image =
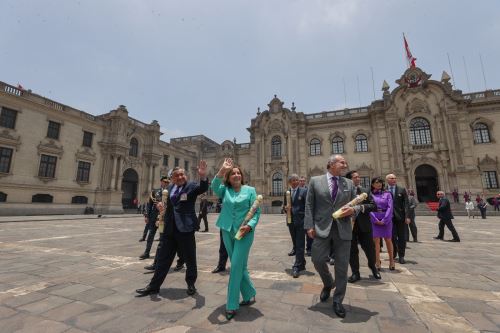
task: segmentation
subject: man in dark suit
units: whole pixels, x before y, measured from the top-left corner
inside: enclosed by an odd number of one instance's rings
[[[197,231],[200,229],[201,220],[203,219],[205,228],[202,232],[208,232],[208,222],[207,218],[208,210],[208,201],[205,196],[206,195],[202,195],[201,198],[200,202],[198,218]]]
[[[438,191],[436,195],[439,199],[439,205],[437,211],[437,217],[440,219],[439,224],[439,232],[438,236],[433,238],[443,240],[444,234],[444,226],[446,225],[452,234],[453,239],[449,240],[451,242],[460,242],[460,239],[456,230],[452,222],[453,216],[452,214],[449,200],[445,196],[444,191]]]
[[[409,214],[409,206],[408,195],[406,189],[396,184],[397,179],[394,174],[389,174],[386,176],[387,190],[393,195],[393,235],[392,240],[394,248],[394,259],[398,255],[400,264],[406,264],[405,258],[406,240],[408,236],[408,226],[411,222]]]
[[[312,177],[310,181],[306,201],[305,210],[304,227],[309,235],[314,241],[312,247],[312,261],[323,282],[323,288],[320,294],[320,301],[324,302],[329,298],[331,290],[335,287],[335,291],[333,295],[333,309],[337,316],[344,318],[346,314],[345,309],[342,304],[346,292],[351,240],[352,238],[351,216],[360,212],[360,206],[350,207],[346,206],[356,195],[356,190],[351,180],[341,177],[341,173],[347,168],[347,163],[342,155],[331,155],[327,163],[327,174],[319,176]],[[326,261],[333,248],[335,255],[335,281],[330,272]],[[333,218],[332,214],[338,210],[342,210],[338,218]]]
[[[306,233],[306,256],[311,256],[311,251],[313,240],[314,239],[310,238]],[[299,185],[301,188],[305,188],[307,190],[306,176],[300,176],[299,181]]]
[[[369,190],[360,187],[361,179],[357,171],[351,171],[346,174],[346,178],[351,179],[356,187],[356,194],[366,193],[369,197],[360,204],[361,210],[355,219],[353,226],[350,253],[350,264],[352,275],[349,277],[348,282],[353,283],[361,279],[359,269],[359,256],[358,243],[360,244],[368,260],[368,266],[371,270],[374,278],[381,279],[381,276],[375,264],[375,245],[373,239],[372,225],[370,219],[369,212],[376,210],[376,206]]]
[[[306,261],[305,260],[305,244],[306,232],[304,228],[305,202],[307,194],[307,189],[299,186],[299,177],[296,173],[289,176],[289,181],[290,189],[289,187],[291,202],[291,222],[289,225],[292,231],[291,233],[295,241],[295,261],[291,271],[294,278],[299,278],[299,271],[305,270]]]
[[[207,191],[208,187],[207,170],[207,165],[205,161],[201,160],[198,167],[198,174],[200,179],[200,183],[188,182],[184,169],[177,167],[172,170],[172,180],[173,184],[169,187],[169,195],[164,219],[165,223],[163,237],[163,245],[160,250],[157,267],[153,276],[150,282],[145,288],[137,289],[136,292],[143,296],[150,294],[158,293],[161,285],[165,279],[177,252],[184,260],[187,266],[185,280],[187,284],[187,291],[188,295],[192,295],[196,293],[195,283],[197,278],[196,247],[195,238],[195,229],[197,225],[197,218],[195,208],[196,200],[199,195]]]
[[[139,258],[142,260],[150,258],[150,253],[158,226],[156,224],[157,219],[159,212],[157,205],[161,201],[162,193],[163,189],[167,188],[169,181],[168,177],[162,177],[160,181],[161,181],[161,185],[159,189],[155,189],[151,191],[150,196],[148,200],[147,206],[147,210],[145,216],[147,223],[149,233],[147,237],[146,248],[143,254]]]

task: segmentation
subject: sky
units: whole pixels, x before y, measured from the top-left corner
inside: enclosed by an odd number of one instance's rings
[[[19,84],[33,92],[97,116],[125,104],[130,116],[144,122],[159,121],[165,142],[174,137],[203,134],[217,142],[235,138],[238,143],[250,142],[248,128],[259,106],[263,112],[275,94],[290,108],[293,101],[298,112],[311,113],[369,105],[374,99],[380,99],[383,79],[387,81],[392,89],[407,67],[402,38],[404,32],[418,66],[438,81],[444,69],[453,77],[454,86],[464,92],[500,89],[500,1],[412,0],[179,0],[1,0],[0,8],[0,81],[15,85]]]

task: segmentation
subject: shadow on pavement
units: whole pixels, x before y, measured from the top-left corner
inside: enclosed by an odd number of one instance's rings
[[[240,322],[250,322],[255,320],[263,316],[262,312],[259,310],[250,306],[251,307],[240,307],[233,319],[228,321],[225,316],[225,304],[214,309],[214,311],[208,316],[208,320],[215,325],[224,325],[230,323],[231,321]]]
[[[363,308],[352,306],[347,305],[343,304],[346,310],[346,317],[342,319],[337,316],[334,311],[332,307],[331,302],[328,302],[328,306],[325,306],[325,303],[318,303],[308,308],[308,309],[312,311],[319,312],[334,319],[335,318],[341,319],[342,323],[361,323],[366,322],[372,317],[378,314],[378,312],[373,312]]]

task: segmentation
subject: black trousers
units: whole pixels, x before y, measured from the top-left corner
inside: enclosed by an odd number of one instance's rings
[[[406,244],[406,240],[408,236],[408,228],[405,222],[404,221],[393,220],[393,235],[392,240],[394,248],[394,253],[396,254],[397,253],[400,258],[404,257],[405,255]]]
[[[144,239],[145,240],[147,236],[147,234],[149,230],[149,223],[146,223],[144,229],[142,239]]]
[[[157,264],[154,274],[149,285],[154,289],[159,289],[166,277],[175,257],[176,253],[179,253],[179,256],[185,260],[187,266],[186,271],[185,280],[188,285],[192,285],[196,282],[197,276],[196,246],[194,232],[182,233],[176,230],[171,234],[163,234],[163,245],[159,252]]]
[[[205,228],[205,229],[203,230],[208,231],[208,225],[207,214],[202,214],[201,212],[198,216],[197,230],[201,229],[200,228],[202,218],[203,219]]]
[[[288,223],[290,224],[287,224],[292,241],[293,245],[293,251],[296,251],[296,229],[294,224],[292,223]]]
[[[479,209],[481,214],[482,219],[486,219],[486,209]]]
[[[375,247],[374,243],[372,229],[368,232],[362,232],[359,228],[356,222],[353,228],[349,261],[352,273],[359,273],[359,253],[358,244],[360,244],[366,256],[368,263],[368,267],[375,270]]]
[[[224,268],[226,267],[226,265],[228,258],[228,254],[223,241],[222,235],[222,231],[220,228],[220,239],[219,254],[219,258],[217,267]]]
[[[413,239],[413,241],[417,241],[418,238],[417,235],[418,230],[416,226],[415,219],[415,212],[411,213],[410,214],[410,223],[408,226],[410,230],[411,235]],[[407,232],[407,241],[409,241],[409,236]]]
[[[309,252],[311,251],[313,242],[314,239],[309,237],[307,234],[307,230],[306,233],[306,251]]]
[[[156,232],[158,228],[155,224],[156,220],[155,222],[150,222],[148,223],[149,229],[149,233],[147,237],[146,244],[146,248],[144,253],[149,255],[151,250]]]
[[[306,261],[305,260],[305,245],[306,233],[303,224],[294,224],[295,246],[294,244],[295,250],[295,261],[293,267],[299,270],[305,270]]]
[[[445,227],[445,224],[452,234],[453,239],[457,239],[458,240],[460,239],[456,230],[451,220],[446,220],[440,219],[438,227],[439,229],[439,233],[437,237],[442,239],[443,237],[444,239],[444,225]]]
[[[158,262],[159,255],[162,245],[163,247],[164,242],[163,233],[160,233],[160,240],[157,247],[153,263],[153,266],[156,267]],[[177,267],[178,266],[180,266],[184,265],[185,261],[184,260],[180,255],[180,253],[178,253]]]

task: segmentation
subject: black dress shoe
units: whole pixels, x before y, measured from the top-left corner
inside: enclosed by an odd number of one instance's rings
[[[249,300],[246,301],[244,300],[239,303],[240,306],[248,306],[254,304],[256,302],[255,297],[255,296],[253,297]]]
[[[435,236],[437,237],[433,237],[434,239],[439,240],[443,240],[443,238],[441,237]]]
[[[155,270],[155,265],[153,264],[151,265],[145,266],[144,269],[149,270]]]
[[[325,302],[330,296],[330,293],[332,288],[330,287],[323,287],[323,288],[320,294],[320,300],[321,302]]]
[[[146,253],[144,253],[138,258],[141,260],[147,259],[150,258],[150,255]]]
[[[328,262],[329,262],[329,264],[333,266],[334,264],[335,266],[335,259],[334,258],[330,258]]]
[[[377,268],[371,268],[372,274],[375,279],[381,279],[381,276]]]
[[[311,257],[312,253],[311,251],[306,251],[306,256]]]
[[[460,239],[449,239],[451,240],[446,240],[449,242],[460,242]]]
[[[145,241],[145,238],[141,238],[140,240],[139,238],[139,242],[141,242]]]
[[[361,278],[359,273],[354,273],[348,278],[348,282],[351,283],[355,283],[355,282],[360,280]]]
[[[137,293],[142,296],[146,296],[152,294],[158,294],[159,292],[159,288],[154,288],[149,285],[148,284],[145,288],[137,289],[136,292]]]
[[[299,269],[294,267],[293,270],[292,274],[293,278],[298,278],[299,276]]]
[[[289,252],[288,255],[289,256],[293,256],[297,253],[295,252],[297,251],[293,250]]]
[[[346,314],[345,308],[344,308],[342,304],[337,302],[333,302],[333,308],[336,315],[341,318],[345,318]]]
[[[173,270],[174,271],[176,272],[181,270],[181,268],[182,270],[184,266],[183,264],[181,265],[176,265]]]
[[[187,291],[186,291],[189,296],[190,294],[190,296],[195,294],[197,291],[197,290],[194,285],[188,285]]]
[[[401,264],[405,264],[406,262],[404,258],[405,257],[400,257],[399,260],[400,265]]]
[[[218,266],[210,273],[218,273],[222,272],[226,270],[225,267]]]

